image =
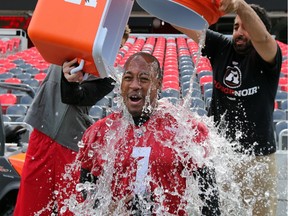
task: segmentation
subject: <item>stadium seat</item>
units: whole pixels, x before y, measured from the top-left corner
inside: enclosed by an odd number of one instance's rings
[[[213,76],[212,72],[211,71],[207,71],[203,70],[204,71],[199,72],[197,75],[199,82],[201,78],[202,77],[208,75],[209,76]]]
[[[197,97],[202,99],[203,97],[203,96],[200,90],[198,89],[193,89],[191,94],[191,98],[192,97],[198,98]]]
[[[2,66],[8,70],[13,69],[11,68],[15,68],[18,66],[16,64],[11,62],[6,62],[8,63],[4,63]]]
[[[280,101],[284,100],[288,98],[288,93],[284,91],[278,90],[276,94],[275,100]]]
[[[22,104],[14,104],[16,105],[11,105],[7,107],[6,111],[6,115],[7,115],[13,120],[11,121],[15,121],[15,119],[26,115],[27,110],[27,106],[26,106]]]
[[[18,117],[13,121],[18,122],[24,122],[24,120],[25,116],[21,116],[19,117]]]
[[[177,75],[165,75],[164,73],[163,82],[170,81],[174,81],[179,82],[179,76]]]
[[[17,84],[22,83],[21,79],[13,77],[9,78],[8,78],[3,81],[6,83],[13,83]]]
[[[179,58],[179,62],[182,61],[192,61],[193,65],[194,63],[190,55],[184,56],[186,55],[181,55],[183,56],[179,56],[178,60]]]
[[[173,97],[178,99],[180,98],[180,94],[179,90],[174,89],[170,88],[169,88],[162,90],[161,94],[161,98],[168,97],[166,98],[170,97]]]
[[[198,89],[192,89],[192,91],[190,95],[192,97],[198,98],[202,99],[203,96],[200,90]],[[187,87],[182,93],[183,97],[186,97],[189,90]]]
[[[207,99],[212,97],[213,89],[211,88],[206,90],[205,89],[203,96],[205,102],[206,104]]]
[[[25,72],[33,67],[32,66],[32,65],[28,63],[24,63],[16,66],[20,67],[19,68],[23,69],[24,73]]]
[[[97,105],[93,105],[89,111],[89,115],[96,121],[102,118],[106,115],[102,107],[101,107]]]
[[[24,82],[22,83],[27,84],[33,88],[36,89],[39,87],[39,81],[33,78],[25,80],[22,81]]]
[[[97,101],[95,105],[99,106],[106,109],[106,108],[111,107],[112,103],[109,97],[104,96],[101,100]]]
[[[167,99],[171,104],[176,105],[179,101],[179,99],[174,97],[167,97],[164,99]]]
[[[202,72],[203,71],[211,71],[212,73],[212,67],[210,65],[206,64],[201,64],[203,65],[198,65],[196,70],[197,72],[197,74]]]
[[[4,94],[8,93],[8,89],[0,87],[0,94]]]
[[[163,82],[162,85],[162,90],[168,89],[172,88],[171,89],[179,90],[179,82],[175,81],[166,81],[168,82]]]
[[[34,79],[38,80],[41,85],[42,82],[45,78],[47,74],[43,72],[41,72],[39,73],[34,75]]]
[[[205,106],[207,111],[209,111],[212,98],[213,97],[209,97],[206,99]]]
[[[2,115],[2,118],[3,122],[11,122],[12,120],[9,116],[5,115]]]
[[[207,82],[209,83],[205,83],[203,86],[203,94],[206,90],[210,89],[213,89],[213,83],[211,82]]]
[[[191,69],[187,68],[189,69],[185,68],[187,69],[183,69],[181,70],[180,68],[180,73],[181,77],[187,75],[188,75],[192,76],[194,71],[194,67],[193,69],[189,68]]]
[[[283,110],[279,109],[275,109],[273,112],[273,120],[274,124],[278,124],[276,123],[282,120],[287,120],[286,112]]]
[[[34,66],[34,67],[38,69],[42,72],[44,72],[44,70],[48,69],[50,65],[50,63],[46,62],[43,58],[42,56],[38,57],[37,57],[39,61],[38,63],[34,61],[30,63]]]
[[[200,116],[207,116],[208,113],[205,109],[201,108],[190,108],[191,111],[196,113]]]
[[[17,65],[25,64],[25,61],[23,59],[19,58],[11,61]]]
[[[23,80],[31,79],[32,77],[32,75],[28,73],[21,73],[14,76],[19,79],[23,82]]]
[[[280,87],[281,90],[287,92],[288,92],[288,85],[284,85]]]
[[[205,109],[205,103],[202,99],[198,98],[193,98],[192,97],[191,102],[190,108],[200,108]]]
[[[284,99],[286,100],[282,100],[279,107],[281,110],[288,111],[288,99]]]
[[[185,95],[190,88],[191,86],[190,82],[185,82],[181,84],[181,87],[182,95]],[[198,90],[200,91],[201,89],[199,83],[194,81],[192,84],[192,89],[194,90]]]
[[[190,65],[181,65],[183,66],[179,67],[181,75],[182,73],[182,71],[187,70],[189,70],[193,72],[194,71],[194,67],[191,63]]]
[[[1,63],[0,66],[0,74],[8,72],[8,71],[5,67],[1,66]]]
[[[287,87],[288,83],[288,77],[284,76],[279,78],[279,82],[278,85],[281,86],[285,86],[286,85]]]
[[[275,125],[275,130],[276,140],[278,144],[278,148],[279,150],[283,150],[283,146],[284,148],[285,146],[287,151],[287,139],[288,133],[287,135],[288,125],[288,120],[282,120],[278,122]],[[284,142],[285,136],[286,138],[286,142]],[[285,131],[285,132],[282,131],[286,130]]]
[[[1,73],[0,76],[0,80],[3,81],[4,81],[9,78],[13,78],[14,76],[14,74],[10,72],[4,72],[6,73]]]
[[[32,68],[34,67],[28,69],[24,72],[31,74],[33,76],[36,74],[40,73],[40,70],[37,68]]]
[[[201,87],[206,83],[210,83],[208,82],[212,83],[213,79],[213,76],[211,75],[206,75],[204,76],[203,76],[199,79],[199,83]]]
[[[31,96],[28,95],[24,95],[20,97],[19,105],[20,104],[22,104],[28,106],[32,103],[33,99]]]
[[[1,94],[0,97],[0,103],[2,107],[2,113],[5,114],[6,114],[6,110],[9,105],[13,105],[17,103],[17,97],[16,95],[11,93],[6,93],[8,94]]]
[[[278,142],[279,149],[286,150],[288,150],[288,129],[283,129],[285,130],[280,131],[279,136],[279,142],[278,140],[279,144]]]
[[[20,67],[17,67],[10,69],[9,72],[14,74],[15,75],[22,74],[23,73],[23,69],[19,68]]]
[[[180,60],[179,63],[179,68],[184,67],[182,66],[188,65],[192,67],[193,69],[194,67],[194,62],[193,64],[192,59],[189,60],[187,59],[183,60]]]
[[[189,82],[190,83],[192,78],[192,74],[190,75],[181,75],[181,79],[180,77],[181,80],[181,83]]]
[[[164,76],[168,75],[167,76],[171,75],[179,77],[179,72],[177,68],[167,68],[169,69],[164,69],[163,72]]]

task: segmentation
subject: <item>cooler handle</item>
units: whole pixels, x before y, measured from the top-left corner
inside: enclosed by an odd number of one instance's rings
[[[80,65],[76,67],[71,70],[70,73],[72,74],[82,70],[84,66],[84,61],[82,58],[79,64]]]

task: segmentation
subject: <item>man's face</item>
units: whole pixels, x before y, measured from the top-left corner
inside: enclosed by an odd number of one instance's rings
[[[233,38],[233,44],[235,51],[241,54],[245,54],[248,52],[249,52],[252,47],[252,45],[251,40],[249,35],[245,29],[239,16],[236,16],[234,23]]]
[[[121,89],[121,93],[125,104],[130,114],[134,117],[140,117],[145,110],[149,106],[154,107],[157,101],[158,89],[160,89],[161,83],[157,78],[157,73],[155,70],[155,63],[151,63],[149,59],[146,59],[142,56],[136,56],[129,62],[125,64],[125,71],[122,78]]]

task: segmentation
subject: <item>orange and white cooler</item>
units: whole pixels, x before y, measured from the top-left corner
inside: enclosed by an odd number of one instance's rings
[[[120,46],[122,37],[131,12],[134,0],[38,0],[35,10],[28,28],[28,34],[33,43],[45,60],[53,64],[62,65],[64,61],[68,61],[78,57],[81,66],[83,64],[83,71],[93,74],[100,77],[104,77],[108,76],[107,66],[113,66],[116,56]]]
[[[220,0],[137,0],[138,5],[149,13],[162,20],[174,25],[182,27],[189,29],[202,30],[207,28],[211,25],[217,22],[220,17],[224,14],[219,10]],[[170,13],[173,12],[173,15]]]

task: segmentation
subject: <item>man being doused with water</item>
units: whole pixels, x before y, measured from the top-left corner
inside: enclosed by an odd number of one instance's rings
[[[158,99],[158,95],[161,89],[163,75],[158,60],[150,54],[140,52],[130,56],[124,66],[124,72],[121,83],[121,94],[124,105],[122,111],[113,113],[105,118],[98,121],[86,131],[83,137],[83,147],[80,152],[81,170],[81,182],[78,186],[78,190],[82,189],[86,197],[85,201],[77,206],[77,212],[87,215],[207,215],[220,215],[218,203],[217,190],[213,173],[208,168],[210,147],[209,142],[209,132],[207,127],[199,120],[194,119],[188,110],[179,110],[169,103]]]

